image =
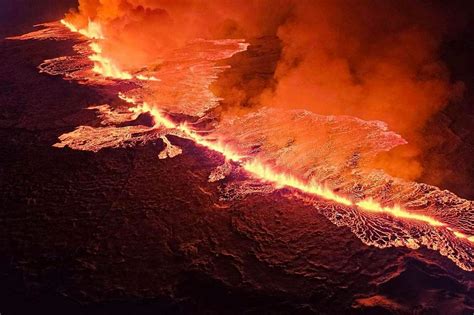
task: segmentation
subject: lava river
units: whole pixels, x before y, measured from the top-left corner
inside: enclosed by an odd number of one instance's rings
[[[195,40],[171,54],[160,65],[152,65],[139,69],[120,69],[102,53],[100,42],[103,37],[99,25],[90,21],[88,28],[80,30],[67,22],[42,24],[40,30],[11,39],[74,40],[75,54],[47,60],[39,66],[40,71],[80,83],[101,87],[117,98],[114,104],[91,105],[89,109],[95,111],[100,119],[100,126],[79,126],[74,131],[61,135],[55,146],[95,152],[105,147],[128,147],[161,139],[166,147],[157,158],[171,158],[184,152],[166,137],[172,135],[191,140],[206,149],[221,153],[227,161],[208,176],[210,181],[221,181],[224,189],[233,192],[222,197],[224,199],[241,198],[250,193],[269,193],[277,189],[290,189],[294,196],[311,204],[336,225],[348,227],[365,244],[379,247],[404,246],[415,249],[424,246],[437,251],[455,262],[461,269],[474,271],[474,206],[472,201],[464,200],[451,193],[425,184],[405,181],[390,176],[381,170],[369,168],[370,161],[379,153],[406,143],[404,139],[389,130],[384,122],[363,120],[347,116],[323,116],[304,110],[281,110],[265,108],[245,115],[216,117],[212,110],[219,106],[219,100],[210,90],[210,86],[226,68],[221,61],[247,49],[248,44],[241,40]],[[145,123],[147,115],[151,120]]]

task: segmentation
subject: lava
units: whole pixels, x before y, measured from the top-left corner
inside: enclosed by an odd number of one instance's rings
[[[154,76],[148,76],[143,74],[139,74],[135,76],[128,72],[122,70],[109,58],[104,56],[103,50],[98,41],[99,40],[103,40],[106,38],[103,34],[101,25],[99,23],[89,20],[87,29],[79,29],[64,19],[59,21],[73,33],[78,33],[93,41],[88,45],[93,53],[88,57],[94,64],[92,71],[107,78],[122,80],[130,80],[134,78],[143,81],[159,81],[159,79]]]
[[[354,201],[345,196],[339,195],[327,187],[314,181],[306,182],[288,173],[276,171],[271,167],[258,159],[251,159],[238,153],[223,141],[217,140],[212,141],[200,136],[198,132],[190,128],[186,123],[176,124],[171,120],[167,118],[159,110],[145,102],[139,105],[133,98],[128,98],[121,93],[118,97],[136,106],[130,109],[135,113],[149,113],[153,116],[155,123],[169,129],[177,129],[181,131],[196,143],[210,150],[221,153],[226,159],[240,163],[243,169],[257,178],[261,180],[273,183],[278,187],[288,187],[296,189],[302,192],[320,197],[326,200],[334,202],[345,206],[356,207],[366,212],[386,214],[398,218],[422,222],[435,227],[446,227],[447,224],[429,216],[411,212],[397,205],[391,206],[384,206],[370,197],[359,201]],[[90,57],[90,59],[99,63],[94,66],[94,71],[108,77],[113,77],[123,79],[132,79],[133,76],[116,68],[109,59],[101,57],[102,52],[99,45],[95,43],[91,43],[91,47],[96,54]],[[78,30],[72,25],[66,22],[63,22],[72,32],[78,32],[91,39],[100,38],[100,26],[90,21],[89,26],[87,30]],[[455,237],[474,242],[474,236],[467,235],[449,227]],[[156,80],[153,76],[151,79]]]
[[[334,190],[328,185],[322,184],[326,181],[306,180],[299,176],[291,167],[285,168],[276,166],[265,158],[242,151],[233,141],[235,137],[239,137],[238,133],[225,135],[216,132],[211,135],[203,136],[201,131],[195,129],[188,123],[177,123],[166,114],[168,111],[152,101],[148,102],[141,99],[141,94],[136,98],[129,95],[136,95],[127,92],[118,94],[119,98],[132,105],[128,110],[133,113],[132,118],[136,118],[141,114],[148,113],[153,117],[154,127],[142,129],[146,132],[161,129],[168,130],[181,137],[186,138],[207,149],[222,154],[228,161],[232,161],[255,179],[273,184],[277,188],[287,187],[301,192],[309,196],[314,196],[333,203],[338,206],[358,210],[374,218],[383,217],[397,218],[401,222],[413,222],[423,228],[428,227],[436,232],[442,231],[440,239],[446,238],[446,233],[464,244],[474,243],[474,235],[465,232],[470,230],[462,225],[451,224],[448,217],[436,217],[410,210],[392,201],[389,207],[369,196],[357,197],[352,194]],[[94,62],[94,72],[105,77],[127,80],[133,79],[151,81],[161,81],[154,76],[149,76],[142,74],[134,74],[120,70],[111,60],[103,56],[100,40],[104,38],[99,24],[90,21],[87,30],[79,30],[68,22],[62,21],[63,25],[73,32],[81,34],[90,40],[89,46],[92,53],[87,57]],[[456,249],[450,248],[451,252],[447,251],[435,241],[431,241],[424,235],[420,236],[421,241],[416,244],[422,244],[439,251],[444,255],[449,257],[461,267],[467,270],[472,270],[472,260],[471,256],[464,258],[469,264],[460,262],[455,255]],[[172,157],[182,152],[177,148],[172,148],[171,151],[160,154],[160,158]],[[405,243],[393,242],[390,246],[398,246],[402,244],[414,248],[410,237]],[[209,81],[200,81],[193,75],[191,79],[196,79],[195,85],[203,84],[207,90]],[[198,66],[193,65],[191,70],[193,71],[203,64],[198,62]],[[179,92],[185,94],[190,91],[173,91],[173,96]],[[165,144],[172,147],[171,143],[164,138],[162,138]],[[93,128],[84,128],[90,135]],[[216,77],[212,72],[208,77]],[[64,147],[61,142],[57,147]],[[81,136],[80,131],[75,139]],[[95,151],[101,148],[93,147]],[[231,129],[235,132],[235,125]],[[113,129],[104,129],[105,132]],[[161,132],[159,138],[164,136]],[[270,127],[266,132],[271,132]],[[155,93],[161,93],[158,89]],[[182,68],[175,66],[178,70]]]
[[[398,205],[391,207],[384,207],[377,202],[370,198],[355,203],[357,206],[365,211],[380,213],[386,213],[398,218],[421,221],[427,223],[432,226],[446,226],[446,224],[428,216],[409,212],[403,209]]]
[[[154,118],[156,124],[162,125],[166,128],[175,128],[180,130],[196,143],[210,150],[221,153],[226,159],[240,163],[243,168],[249,173],[261,180],[273,183],[278,187],[288,187],[296,189],[302,192],[320,197],[326,200],[334,202],[346,206],[355,206],[364,211],[376,213],[383,213],[398,218],[423,222],[436,227],[444,227],[448,225],[428,216],[410,212],[397,205],[390,207],[383,206],[376,201],[370,198],[355,202],[348,198],[337,194],[330,189],[314,181],[307,183],[287,173],[275,171],[269,166],[257,159],[250,159],[237,153],[226,145],[221,141],[211,141],[199,135],[199,133],[190,128],[185,124],[176,124],[171,120],[167,118],[155,108],[151,107],[146,103],[132,108],[130,110],[136,113],[150,113]],[[474,243],[474,236],[469,236],[450,228],[449,229],[456,237],[469,240]],[[130,103],[135,103],[135,100],[122,96],[120,97]]]
[[[65,26],[71,31],[75,33],[78,33],[88,38],[93,39],[103,39],[105,38],[102,31],[100,24],[89,20],[87,29],[79,29],[72,24],[67,21],[63,19],[60,22]]]
[[[141,105],[137,105],[135,99],[127,97],[121,93],[118,94],[119,98],[120,98],[128,103],[136,105],[129,110],[137,115],[137,116],[142,113],[149,113],[153,117],[155,125],[161,125],[169,129],[178,127],[177,125],[163,115],[162,115],[160,111],[155,108],[150,106],[145,102]]]
[[[93,42],[90,45],[91,50],[95,53],[88,57],[90,60],[94,62],[93,72],[101,75],[107,78],[112,78],[125,80],[129,80],[134,77],[129,73],[121,70],[113,63],[111,59],[107,58],[102,55],[102,49],[98,43]]]
[[[353,202],[349,199],[343,196],[338,195],[328,188],[313,181],[313,182],[306,183],[299,179],[291,175],[273,170],[272,168],[257,160],[251,160],[243,163],[243,168],[258,178],[273,183],[278,187],[289,187],[294,188],[306,193],[318,196],[324,199],[338,203],[347,206],[353,206]]]
[[[305,183],[291,175],[274,171],[263,163],[255,159],[248,159],[248,157],[243,156],[236,152],[222,141],[211,141],[199,135],[199,133],[189,127],[186,123],[176,124],[171,120],[167,118],[158,110],[145,102],[138,106],[135,99],[127,97],[120,92],[119,97],[126,102],[136,105],[129,109],[135,113],[148,113],[153,116],[156,125],[160,125],[170,129],[174,128],[181,131],[196,143],[208,149],[222,154],[228,160],[240,163],[244,169],[258,178],[276,184],[277,187],[288,187],[295,188],[303,192],[319,196],[327,200],[333,201],[348,206],[352,206],[353,202],[348,198],[338,195],[326,187],[314,182],[310,183]],[[367,201],[366,203],[360,203],[360,207],[364,208],[368,204],[373,208],[374,202]],[[419,219],[420,216],[413,215],[411,216],[405,215],[406,218]]]

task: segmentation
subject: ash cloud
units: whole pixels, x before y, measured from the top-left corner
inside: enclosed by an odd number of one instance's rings
[[[195,38],[253,38],[272,35],[280,40],[281,50],[272,79],[264,81],[234,75],[231,82],[221,86],[233,86],[227,94],[234,104],[233,114],[248,111],[260,106],[307,109],[319,114],[350,115],[371,120],[383,120],[393,130],[401,134],[409,143],[381,156],[375,163],[394,175],[415,180],[422,173],[421,152],[434,144],[423,137],[423,128],[428,120],[450,102],[459,99],[463,92],[463,83],[450,81],[449,71],[440,59],[440,45],[463,25],[459,12],[447,13],[444,6],[435,1],[370,1],[344,0],[322,1],[286,0],[277,1],[263,0],[258,1],[138,0],[81,0],[78,10],[68,14],[67,19],[80,27],[86,25],[88,20],[99,21],[104,28],[105,35],[104,52],[123,68],[136,68],[160,63],[163,57],[174,49]],[[259,86],[259,92],[245,90],[250,86]],[[249,85],[238,82],[243,80],[253,82]]]

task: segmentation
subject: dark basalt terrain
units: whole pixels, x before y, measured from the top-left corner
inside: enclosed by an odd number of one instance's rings
[[[161,161],[157,157],[163,146],[161,142],[129,149],[104,149],[96,153],[54,148],[58,136],[80,125],[97,123],[95,114],[84,109],[91,105],[115,102],[105,92],[39,73],[36,67],[45,59],[67,54],[72,49],[69,42],[31,41],[1,41],[0,46],[0,233],[0,314],[56,313],[61,314],[242,314],[329,314],[362,313],[472,314],[474,310],[474,274],[463,271],[449,260],[433,251],[422,249],[414,251],[404,248],[379,249],[366,246],[347,229],[335,226],[312,207],[290,197],[290,191],[282,190],[269,194],[251,194],[240,200],[222,201],[219,197],[220,183],[208,183],[209,173],[223,161],[221,156],[206,151],[189,141],[170,136],[171,141],[183,148],[183,155]],[[472,146],[464,145],[457,152],[472,152]],[[464,139],[472,139],[472,133],[463,133]],[[233,62],[253,53],[251,49]],[[226,75],[234,75],[232,68]]]

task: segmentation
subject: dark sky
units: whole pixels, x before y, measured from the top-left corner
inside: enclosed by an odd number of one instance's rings
[[[18,34],[18,32],[26,31],[31,29],[31,24],[58,20],[69,8],[77,6],[77,0],[0,0],[0,36],[4,37],[6,36]]]

